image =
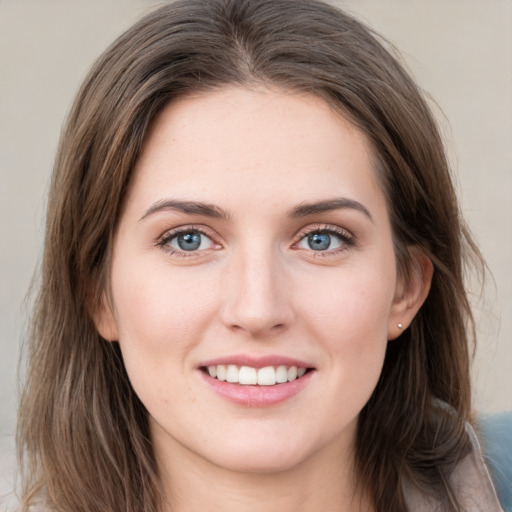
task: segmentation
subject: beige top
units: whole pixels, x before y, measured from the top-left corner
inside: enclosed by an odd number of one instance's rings
[[[466,429],[471,441],[473,449],[457,467],[451,478],[454,489],[464,512],[504,512],[499,502],[487,468],[484,462],[479,442],[472,427],[468,424]],[[438,501],[425,495],[411,485],[404,490],[409,509],[413,512],[442,512],[442,507]]]

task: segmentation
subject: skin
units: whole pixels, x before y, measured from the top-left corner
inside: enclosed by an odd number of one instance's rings
[[[426,297],[432,271],[430,261],[416,250],[410,251],[419,269],[409,283],[398,283],[387,204],[372,165],[371,149],[363,134],[316,97],[271,89],[227,88],[175,101],[159,114],[146,138],[116,232],[111,269],[110,298],[95,316],[98,330],[106,340],[119,340],[131,384],[147,409],[157,460],[168,497],[168,510],[179,511],[205,509],[241,512],[255,510],[344,511],[373,510],[368,499],[354,492],[353,451],[358,416],[373,391],[381,372],[387,341],[400,336],[399,322],[406,328]],[[212,391],[198,367],[203,361],[235,354],[255,356],[276,355],[298,358],[314,369],[305,388],[282,403],[266,407],[250,407],[234,404]],[[292,218],[288,213],[299,205],[325,201],[340,197],[362,204]],[[225,218],[158,207],[164,200],[203,202],[224,210]],[[198,251],[181,251],[172,231],[179,227],[206,232]],[[331,235],[331,249],[317,252],[309,247],[307,233],[332,228],[344,236]]]

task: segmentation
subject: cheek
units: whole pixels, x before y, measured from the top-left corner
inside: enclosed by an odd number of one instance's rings
[[[129,351],[137,352],[139,356],[153,359],[158,365],[166,356],[187,353],[200,339],[200,334],[212,316],[214,299],[212,295],[214,288],[208,284],[208,280],[193,278],[184,269],[173,269],[169,266],[157,264],[140,269],[133,265],[119,261],[116,272],[112,277],[112,285],[120,343],[124,353]]]
[[[320,349],[319,371],[318,378],[322,380],[323,397],[315,402],[310,412],[312,416],[324,419],[332,428],[331,434],[335,435],[340,428],[355,420],[372,395],[381,373],[387,345],[387,321],[392,301],[394,283],[393,274],[386,279],[378,278],[380,272],[373,272],[368,267],[362,268],[355,267],[339,269],[329,275],[318,274],[308,285],[297,290],[297,294],[301,296],[300,310],[296,314],[300,319],[302,330],[308,333],[308,339]]]
[[[393,275],[387,276],[353,268],[345,268],[340,271],[317,276],[309,283],[301,283],[296,292],[301,310],[299,317],[309,318],[310,322],[325,333],[341,340],[355,338],[359,341],[364,340],[366,333],[370,338],[379,333],[386,337],[388,316],[390,312],[394,294],[394,280]]]
[[[345,406],[357,408],[368,400],[380,375],[387,345],[388,320],[394,296],[395,276],[394,271],[384,271],[386,265],[355,265],[319,275],[306,286],[301,288],[297,293],[301,298],[301,309],[298,315],[302,320],[304,328],[309,331],[311,339],[323,346],[325,356],[324,365],[329,367],[337,389],[351,390],[348,395],[340,394]]]
[[[213,306],[212,287],[199,280],[193,280],[183,272],[171,272],[169,267],[164,264],[157,264],[152,267],[147,265],[143,269],[128,261],[122,262],[120,258],[112,276],[112,290],[119,336],[119,342],[125,366],[131,383],[137,395],[151,413],[158,416],[160,411],[171,408],[187,407],[194,399],[184,377],[190,366],[190,355],[196,346],[201,343],[206,326],[211,319]],[[171,389],[176,391],[171,401],[169,393]]]

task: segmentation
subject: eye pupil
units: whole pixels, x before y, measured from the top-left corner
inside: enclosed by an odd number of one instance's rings
[[[308,236],[308,244],[311,249],[317,251],[324,250],[328,249],[331,243],[331,238],[329,234],[325,233],[313,233]]]
[[[187,251],[191,251],[195,250],[199,248],[201,244],[201,233],[189,232],[187,233],[183,233],[177,236],[177,241],[178,245],[182,250]]]

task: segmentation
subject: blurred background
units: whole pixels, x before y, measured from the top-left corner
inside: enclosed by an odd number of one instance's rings
[[[399,49],[408,68],[428,95],[444,136],[456,176],[463,212],[491,270],[483,296],[478,282],[471,283],[479,336],[473,371],[475,390],[474,404],[477,411],[488,412],[512,409],[512,0],[341,0],[336,2],[380,32]],[[0,0],[0,504],[14,502],[11,493],[14,476],[14,429],[16,410],[16,372],[20,343],[27,326],[28,307],[25,298],[42,254],[46,193],[61,127],[77,90],[94,59],[126,28],[162,2],[145,0]]]

